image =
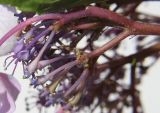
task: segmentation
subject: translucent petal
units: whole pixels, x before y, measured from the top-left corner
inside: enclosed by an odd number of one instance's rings
[[[10,11],[6,8],[1,5],[0,6],[1,11],[0,15],[1,19],[0,17],[0,40],[4,34],[8,32],[8,30],[9,30],[17,24],[17,18],[15,17],[14,16],[13,12]],[[3,44],[2,45],[1,47],[0,45],[0,56],[6,55],[7,54],[12,51],[13,47],[15,46],[16,40],[15,36],[13,36]]]

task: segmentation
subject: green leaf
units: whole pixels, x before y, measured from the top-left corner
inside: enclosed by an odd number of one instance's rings
[[[58,12],[66,9],[70,9],[74,7],[86,6],[92,3],[102,3],[105,1],[103,0],[0,0],[0,4],[7,4],[9,5],[18,7],[20,10],[28,12],[37,12],[41,13],[46,12],[56,12],[54,11]]]

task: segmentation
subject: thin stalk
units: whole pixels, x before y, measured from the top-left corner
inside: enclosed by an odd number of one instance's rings
[[[128,37],[130,35],[131,35],[132,32],[128,30],[127,30],[125,31],[124,31],[121,33],[115,38],[105,44],[101,47],[95,50],[88,55],[88,57],[92,58],[95,57],[102,55],[104,52],[112,48],[118,44],[124,39]]]

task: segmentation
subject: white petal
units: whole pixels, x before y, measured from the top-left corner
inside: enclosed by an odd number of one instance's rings
[[[1,5],[0,6],[0,10],[1,8],[0,15],[0,39],[1,39],[3,35],[4,37],[5,32],[6,33],[17,24],[17,19],[14,15],[14,13],[10,11],[6,8]],[[0,46],[0,56],[6,55],[7,54],[12,51],[13,47],[15,46],[16,40],[15,36],[11,36],[13,37],[9,37],[11,38],[7,40],[4,44]]]

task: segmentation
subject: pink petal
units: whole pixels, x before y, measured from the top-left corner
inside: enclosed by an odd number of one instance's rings
[[[13,113],[14,112],[16,108],[15,103],[15,99],[11,97],[13,96],[9,93],[7,93],[7,100],[9,101],[9,105],[10,107],[8,112],[6,113]]]
[[[20,84],[18,82],[15,78],[4,73],[0,73],[0,113],[13,113],[15,109],[15,100],[16,100],[21,88],[20,89]]]
[[[3,92],[5,93],[0,94],[0,100],[1,104],[0,109],[0,113],[7,113],[8,110],[9,112],[10,107],[9,100],[7,98],[7,92]]]
[[[9,93],[5,92],[1,94],[0,95],[1,100],[0,98],[1,104],[0,109],[0,113],[13,113],[14,112],[16,107],[15,106],[15,101]]]
[[[9,93],[10,93],[14,100],[16,100],[17,97],[19,93],[21,88],[20,89],[20,84],[18,82],[14,77],[10,76],[6,75],[8,74],[0,73],[0,82],[2,82],[4,89]]]
[[[14,95],[15,99],[16,99],[18,95],[21,90],[21,87],[18,81],[17,82],[17,78],[16,80],[15,78],[11,76],[7,76],[9,81],[10,81],[11,85],[10,83],[11,86],[8,87],[8,89],[11,93],[11,95],[14,91],[14,93],[15,97]]]

